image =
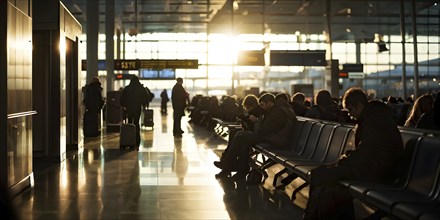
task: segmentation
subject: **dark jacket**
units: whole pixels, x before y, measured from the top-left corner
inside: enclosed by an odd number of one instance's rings
[[[169,100],[169,99],[168,95],[166,91],[162,91],[160,95],[161,99],[161,103],[164,104],[166,104]]]
[[[303,104],[299,104],[299,103],[292,102],[291,107],[292,105],[292,108],[297,116],[305,116],[305,115],[309,109],[308,107]]]
[[[104,103],[101,92],[102,88],[101,87],[101,83],[97,82],[92,82],[85,88],[84,99],[85,108],[89,111],[99,112],[101,109]]]
[[[351,169],[354,175],[357,179],[365,181],[382,182],[388,178],[396,161],[403,151],[403,142],[399,131],[393,119],[391,109],[381,102],[377,101],[370,101],[362,112],[359,118],[356,126],[355,141],[355,150],[350,153],[348,157],[339,161],[339,165]]]
[[[180,83],[176,83],[173,88],[171,97],[173,109],[176,115],[177,114],[178,114],[182,116],[184,115],[184,111],[186,107],[187,99],[187,93],[183,87]]]
[[[135,80],[132,80],[129,85],[125,87],[122,93],[120,101],[121,106],[125,107],[127,109],[127,113],[130,115],[135,115],[140,114],[142,109],[143,105],[147,105],[149,97],[147,92],[140,82]]]
[[[244,130],[246,130],[254,132],[256,131],[254,128],[254,122],[252,122],[249,118],[250,115],[252,115],[256,117],[257,118],[261,118],[264,114],[264,110],[259,106],[255,106],[255,107],[245,114],[240,114],[239,117],[241,124]]]
[[[310,109],[306,112],[305,117],[307,117],[319,119],[323,120],[341,122],[345,122],[345,118],[342,113],[340,109],[336,104],[332,104],[332,105],[323,106],[317,105],[315,105]]]
[[[285,100],[279,99],[269,111],[265,115],[260,129],[257,130],[256,134],[263,136],[267,140],[274,145],[279,148],[287,148],[289,144],[291,135],[293,131],[293,123],[297,120],[295,113],[291,108],[289,104]]]

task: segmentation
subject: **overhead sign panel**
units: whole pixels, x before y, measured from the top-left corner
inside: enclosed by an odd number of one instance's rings
[[[270,53],[270,65],[273,66],[326,66],[326,60],[325,56],[326,52],[325,50],[292,50],[282,51],[272,50]]]
[[[198,59],[186,60],[173,60],[169,59],[153,60],[126,59],[125,59],[123,60],[114,60],[114,70],[128,70],[151,69],[155,69],[159,70],[164,69],[198,69]],[[105,60],[99,60],[98,63],[99,70],[106,70],[106,64]],[[86,70],[86,60],[82,60],[82,70]]]
[[[237,61],[238,65],[247,66],[265,66],[264,55],[263,51],[259,50],[260,51],[240,51],[238,55],[238,59]]]
[[[114,70],[138,70],[138,60],[115,60],[114,63]]]
[[[345,72],[363,72],[363,64],[343,64],[343,69],[341,69]]]
[[[144,69],[180,69],[178,68],[185,69],[198,69],[198,60],[139,60],[139,68]]]
[[[353,73],[349,72],[348,74],[348,78],[353,79],[361,79],[365,78],[365,74],[363,73]]]

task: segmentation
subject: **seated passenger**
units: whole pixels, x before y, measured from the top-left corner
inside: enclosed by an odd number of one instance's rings
[[[326,90],[320,90],[317,94],[315,98],[315,104],[305,115],[305,117],[307,117],[325,120],[330,121],[345,122],[346,120],[343,114],[338,106],[334,101],[331,96],[330,92]]]
[[[254,95],[250,94],[245,97],[242,103],[245,113],[239,114],[238,118],[242,127],[239,129],[230,129],[229,132],[228,144],[226,148],[221,157],[220,161],[222,161],[224,156],[229,150],[237,132],[245,130],[246,131],[254,132],[255,125],[256,120],[252,121],[255,118],[260,121],[265,111],[258,105],[258,98]],[[216,178],[226,177],[226,176],[230,175],[230,171],[221,172],[221,173],[217,175],[216,174]]]
[[[310,108],[305,105],[305,96],[303,93],[297,92],[292,96],[291,103],[292,107],[295,112],[297,116],[304,116],[306,113]]]
[[[275,98],[275,102],[280,99],[282,99],[286,101],[286,102],[290,104],[290,99],[288,94],[286,93],[280,93],[276,95]]]
[[[439,130],[440,128],[440,90],[436,95],[434,100],[433,109],[430,111],[422,115],[420,119],[417,123],[416,128],[432,129]]]
[[[296,120],[296,116],[294,112],[290,107],[288,103],[281,99],[275,103],[275,96],[271,94],[267,93],[260,97],[259,102],[261,107],[265,112],[263,119],[258,128],[254,127],[254,132],[245,130],[238,132],[230,146],[223,156],[220,161],[214,162],[214,165],[223,170],[216,176],[216,178],[229,176],[231,171],[238,169],[237,173],[233,178],[237,180],[245,178],[247,173],[249,170],[249,152],[252,146],[259,143],[268,143],[277,148],[283,148],[287,146],[293,129],[293,124]],[[250,114],[249,119],[255,123],[258,119]]]
[[[355,150],[348,154],[336,164],[331,166],[323,166],[311,171],[309,198],[305,212],[304,219],[354,219],[354,215],[352,199],[348,189],[337,183],[341,180],[356,180],[380,183],[385,183],[390,177],[393,172],[392,168],[400,155],[403,151],[403,143],[398,128],[393,120],[391,111],[384,103],[377,101],[367,101],[367,97],[361,89],[351,88],[345,94],[343,101],[343,105],[349,112],[351,116],[357,119],[355,138]]]
[[[425,94],[421,96],[416,100],[414,105],[411,110],[407,120],[406,121],[404,126],[407,127],[414,127],[418,124],[417,123],[421,117],[424,113],[430,112],[433,107],[433,97],[430,95]]]

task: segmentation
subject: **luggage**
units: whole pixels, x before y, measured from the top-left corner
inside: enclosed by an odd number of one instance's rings
[[[136,140],[136,128],[134,124],[125,124],[125,123],[121,125],[120,130],[120,149],[124,149],[124,148],[128,147],[131,149],[133,149],[137,147]]]
[[[154,113],[152,109],[144,109],[143,114],[143,118],[142,127],[149,127],[153,128],[154,124],[153,119]]]
[[[85,137],[96,137],[100,135],[100,114],[96,112],[91,111],[87,111],[84,113],[83,120],[83,132]]]

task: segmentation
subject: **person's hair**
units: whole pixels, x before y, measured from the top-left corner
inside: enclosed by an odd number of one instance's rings
[[[259,99],[260,104],[262,102],[266,102],[264,103],[270,102],[275,103],[275,96],[273,94],[269,93],[264,93],[266,94],[263,94]]]
[[[300,103],[304,103],[305,99],[305,95],[302,93],[299,92],[295,93],[292,97],[291,101],[293,102]]]
[[[275,100],[283,99],[287,102],[290,102],[289,97],[289,95],[285,93],[280,93],[275,96]]]
[[[258,104],[258,99],[255,95],[251,94],[247,95],[243,100],[242,105],[245,106],[257,106]]]
[[[365,106],[368,104],[367,96],[363,90],[359,88],[351,88],[345,92],[343,100],[344,106],[344,107],[349,106],[355,106],[359,103]]]
[[[398,103],[397,99],[393,96],[388,96],[387,101],[389,103],[397,104]]]
[[[334,104],[336,104],[335,103],[332,98],[330,92],[327,90],[320,90],[317,94],[315,98],[315,101],[316,105],[321,106],[328,106]]]
[[[180,83],[183,83],[183,79],[181,77],[177,77],[179,78],[176,78],[176,81]]]
[[[433,107],[433,102],[434,100],[432,96],[427,94],[420,96],[415,102],[413,108],[412,108],[408,117],[407,122],[410,122],[417,123],[423,113],[429,112]]]

